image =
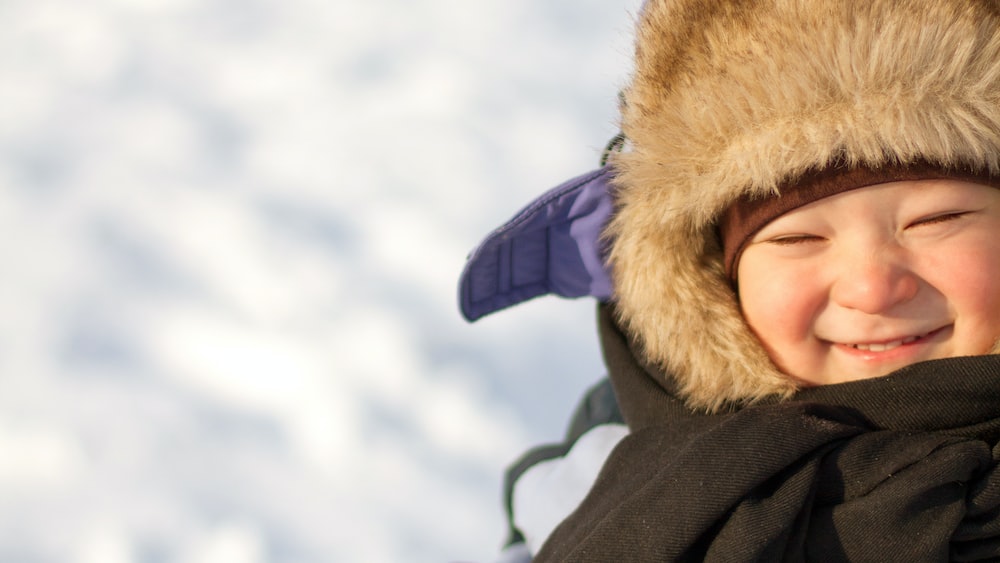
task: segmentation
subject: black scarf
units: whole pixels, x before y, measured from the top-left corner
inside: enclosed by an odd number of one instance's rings
[[[915,364],[883,378],[805,389],[789,401],[748,407],[728,413],[709,415],[689,410],[675,397],[665,376],[637,361],[626,338],[613,321],[614,312],[606,305],[601,311],[601,335],[606,360],[622,412],[632,431],[612,453],[587,499],[550,536],[535,561],[961,561],[1000,560],[1000,471],[997,467],[1000,433],[1000,356],[946,359]]]

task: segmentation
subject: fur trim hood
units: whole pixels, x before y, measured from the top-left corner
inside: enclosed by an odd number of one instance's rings
[[[923,161],[946,167],[969,167],[1000,174],[1000,1],[980,0],[648,0],[639,17],[634,77],[625,91],[622,126],[631,148],[616,156],[615,214],[607,229],[613,284],[621,322],[649,361],[673,375],[675,387],[691,406],[712,410],[776,395],[786,397],[796,389],[795,382],[778,371],[742,318],[736,297],[724,272],[716,225],[720,213],[741,196],[776,194],[780,186],[808,172],[838,165],[874,167]]]

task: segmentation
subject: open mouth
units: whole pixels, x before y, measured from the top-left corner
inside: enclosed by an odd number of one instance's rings
[[[862,351],[881,352],[892,350],[906,344],[909,344],[930,336],[938,332],[941,329],[939,329],[919,335],[915,335],[896,340],[874,343],[865,343],[845,344],[851,348]]]

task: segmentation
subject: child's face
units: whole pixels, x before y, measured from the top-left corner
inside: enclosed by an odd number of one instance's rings
[[[827,384],[878,377],[915,362],[939,358],[989,353],[1000,334],[1000,189],[950,180],[926,180],[887,183],[830,196],[782,215],[765,226],[748,244],[738,264],[738,285],[743,316],[782,372],[810,384]]]

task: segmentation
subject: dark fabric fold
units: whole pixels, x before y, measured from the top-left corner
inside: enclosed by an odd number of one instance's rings
[[[1000,435],[1000,358],[989,356],[921,362],[882,378],[802,390],[788,402],[755,405],[721,414],[704,414],[687,409],[673,394],[669,380],[653,368],[638,362],[625,335],[615,326],[613,308],[604,305],[601,315],[602,345],[622,414],[632,431],[611,454],[591,492],[576,512],[555,529],[535,561],[979,561],[1000,559],[1000,474],[996,444]]]

